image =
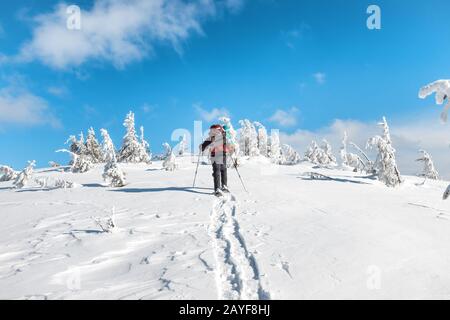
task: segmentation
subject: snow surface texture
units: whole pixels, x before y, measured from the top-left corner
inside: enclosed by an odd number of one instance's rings
[[[211,165],[200,165],[196,188],[191,188],[196,162],[192,157],[177,158],[179,169],[174,171],[164,171],[161,160],[150,164],[124,164],[120,167],[127,173],[127,185],[122,188],[111,188],[102,182],[103,165],[95,165],[91,171],[81,174],[61,172],[54,168],[35,170],[35,177],[73,181],[80,187],[68,189],[40,188],[31,182],[21,190],[12,188],[13,181],[0,183],[0,299],[311,299],[420,299],[450,299],[450,202],[440,199],[448,182],[429,180],[422,184],[424,178],[403,176],[404,181],[398,188],[388,188],[381,182],[361,174],[335,169],[318,168],[308,163],[278,167],[265,158],[256,158],[250,162],[243,159],[239,170],[250,193],[244,193],[235,171],[229,170],[229,184],[233,194],[220,198],[212,197]],[[113,214],[113,232],[107,232],[95,222],[108,223]]]

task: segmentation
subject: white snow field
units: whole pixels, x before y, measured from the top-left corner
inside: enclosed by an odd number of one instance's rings
[[[178,160],[179,169],[172,172],[161,170],[162,162],[155,162],[151,165],[120,165],[126,173],[127,185],[122,188],[105,187],[102,181],[102,165],[84,174],[61,173],[54,169],[37,169],[34,177],[57,177],[73,181],[81,185],[74,189],[42,189],[32,186],[20,190],[12,189],[10,182],[0,183],[0,299],[420,299],[450,299],[450,203],[441,199],[448,182],[427,180],[424,185],[419,185],[424,179],[406,176],[401,187],[389,188],[379,182],[348,171],[315,168],[311,165],[274,166],[261,159],[244,162],[239,169],[250,193],[245,193],[234,170],[229,171],[229,185],[233,193],[220,199],[213,196],[211,170],[209,165],[200,165],[196,188],[192,188],[195,165],[190,156]],[[93,218],[107,219],[114,210],[116,229],[108,234],[97,226]],[[318,172],[333,178],[319,180],[311,178],[308,172]]]

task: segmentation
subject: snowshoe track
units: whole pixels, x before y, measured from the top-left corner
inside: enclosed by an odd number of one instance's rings
[[[253,255],[248,252],[244,239],[240,231],[240,227],[236,217],[237,207],[236,198],[231,194],[227,194],[214,201],[211,217],[211,222],[209,230],[213,245],[213,249],[216,262],[216,266],[215,270],[217,285],[219,293],[219,299],[234,300],[266,300],[270,299],[270,294],[262,288],[260,274],[257,263]]]

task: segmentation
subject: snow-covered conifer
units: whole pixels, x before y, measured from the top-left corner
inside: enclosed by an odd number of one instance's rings
[[[310,145],[306,151],[304,155],[305,159],[306,160],[314,164],[318,164],[320,163],[319,160],[321,157],[321,150],[317,144],[316,141],[313,140]]]
[[[230,118],[225,117],[221,117],[219,120],[222,122],[224,126],[227,126],[227,143],[231,144],[234,148],[233,157],[237,158],[240,152],[240,147],[237,133],[232,124]]]
[[[241,127],[239,131],[240,137],[239,141],[240,149],[242,155],[247,156],[253,157],[259,155],[258,142],[258,137],[255,126],[247,119],[239,121]]]
[[[268,140],[267,131],[265,127],[260,123],[258,122],[254,122],[254,124],[257,129],[257,140],[259,152],[260,155],[268,157]]]
[[[72,135],[68,138],[65,144],[70,144],[69,151],[77,155],[80,155],[85,153],[84,137],[83,133],[80,133],[79,137],[80,137],[78,141],[76,138],[76,136]]]
[[[287,144],[283,144],[281,150],[281,159],[280,163],[284,165],[293,165],[298,164],[301,160],[301,158],[297,151],[294,150],[291,146]]]
[[[32,177],[36,161],[35,163],[34,159],[33,161],[28,161],[28,165],[18,174],[14,182],[13,183],[14,187],[20,189],[26,186]]]
[[[135,125],[135,120],[134,113],[130,111],[127,115],[125,120],[123,124],[126,129],[126,134],[123,139],[122,147],[119,152],[118,158],[119,162],[123,162],[136,163],[144,162],[148,163],[150,160],[149,156],[142,143],[140,143],[136,134]]]
[[[281,155],[281,151],[279,134],[277,130],[272,130],[269,139],[269,146],[268,155],[272,162],[276,164],[280,163]]]
[[[90,155],[84,153],[80,154],[77,154],[69,150],[65,149],[61,149],[56,151],[57,152],[66,152],[70,154],[72,158],[70,162],[71,167],[71,171],[74,173],[83,173],[89,171],[92,167],[92,163],[93,165],[92,159]]]
[[[93,163],[99,163],[103,161],[103,156],[102,152],[101,147],[96,138],[95,132],[93,128],[91,127],[88,131],[88,135],[86,139],[85,146],[85,154],[90,156],[91,159]]]
[[[435,100],[437,105],[441,105],[445,102],[446,98],[448,101],[443,110],[441,114],[441,118],[445,123],[447,120],[447,115],[450,108],[450,80],[438,80],[431,83],[421,88],[419,92],[419,98],[424,99],[435,92]]]
[[[171,146],[167,143],[163,143],[163,147],[165,148],[165,152],[163,164],[163,168],[167,171],[173,171],[177,168],[176,159]]]
[[[125,175],[118,165],[114,145],[106,129],[101,129],[101,134],[103,138],[102,146],[106,164],[105,165],[103,175],[104,180],[108,182],[111,187],[121,187],[125,185]]]
[[[424,150],[419,150],[420,153],[422,153],[421,157],[416,160],[416,161],[423,162],[424,166],[423,171],[420,175],[426,178],[435,180],[439,179],[439,175],[436,169],[432,160],[432,157]]]
[[[319,158],[319,163],[323,165],[336,165],[336,159],[334,155],[333,154],[331,146],[326,139],[323,139],[323,143],[321,148],[323,152],[319,152],[320,157]]]
[[[378,151],[378,155],[375,164],[380,181],[383,181],[387,186],[394,187],[398,185],[402,182],[402,179],[396,163],[395,154],[395,150],[392,145],[390,139],[389,128],[384,117],[381,125],[383,128],[383,136],[376,136],[368,140],[367,147],[376,147]]]
[[[149,164],[151,163],[152,153],[151,155],[150,145],[146,139],[145,138],[144,132],[144,128],[142,125],[140,128],[140,142],[141,146],[140,151],[140,158],[143,160],[141,161]]]
[[[5,165],[1,165],[0,168],[0,182],[3,182],[15,180],[17,178],[18,172],[17,172],[10,167]]]

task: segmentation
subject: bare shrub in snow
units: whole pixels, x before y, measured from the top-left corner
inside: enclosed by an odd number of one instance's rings
[[[55,188],[68,189],[74,188],[78,186],[76,183],[62,179],[56,179],[54,183],[54,186]]]
[[[62,166],[60,164],[53,161],[49,161],[48,163],[50,167],[54,168],[58,168]]]
[[[285,165],[293,165],[297,164],[301,161],[301,157],[300,156],[291,146],[287,144],[283,144],[281,150],[281,159],[280,164]]]
[[[28,165],[18,174],[13,184],[15,188],[21,189],[21,188],[25,187],[32,178],[33,173],[36,162],[34,160],[32,161],[28,161]]]
[[[115,215],[115,208],[113,207],[111,215],[105,219],[98,218],[96,217],[92,217],[92,218],[97,225],[101,228],[102,232],[107,233],[115,232],[113,231],[116,230]]]
[[[376,147],[378,151],[377,159],[375,163],[375,167],[377,170],[379,180],[384,182],[387,186],[392,187],[399,185],[402,181],[402,179],[396,163],[395,154],[395,150],[392,145],[390,137],[389,128],[384,116],[382,121],[379,125],[383,126],[383,136],[376,136],[368,140],[367,145],[368,148]]]
[[[150,162],[150,158],[145,148],[142,143],[140,143],[136,134],[135,125],[135,120],[134,113],[130,111],[127,115],[125,119],[123,124],[126,129],[126,134],[123,139],[122,147],[119,152],[118,159],[119,162],[138,163],[144,162],[146,163]]]
[[[424,167],[422,173],[418,175],[429,179],[435,180],[439,179],[439,175],[435,167],[431,157],[425,150],[419,150],[420,153],[422,153],[422,156],[415,161],[423,162]]]
[[[125,175],[118,165],[114,145],[106,129],[101,129],[101,134],[103,138],[102,148],[106,163],[104,169],[103,175],[103,179],[108,182],[111,187],[123,187],[125,184]]]
[[[18,172],[17,172],[10,167],[5,165],[1,165],[0,168],[0,182],[12,181],[13,180],[17,178]]]
[[[95,132],[93,128],[91,127],[88,131],[88,135],[86,139],[84,153],[89,156],[90,156],[92,163],[98,163],[102,162],[104,157],[102,152],[101,147],[96,138]]]
[[[34,181],[39,187],[43,188],[47,188],[48,186],[48,177],[38,177],[34,179]]]
[[[419,92],[419,96],[422,100],[435,93],[435,98],[436,104],[441,105],[447,100],[448,101],[443,110],[441,114],[441,118],[445,123],[447,120],[448,111],[450,108],[450,80],[438,80],[431,83],[421,88]]]

